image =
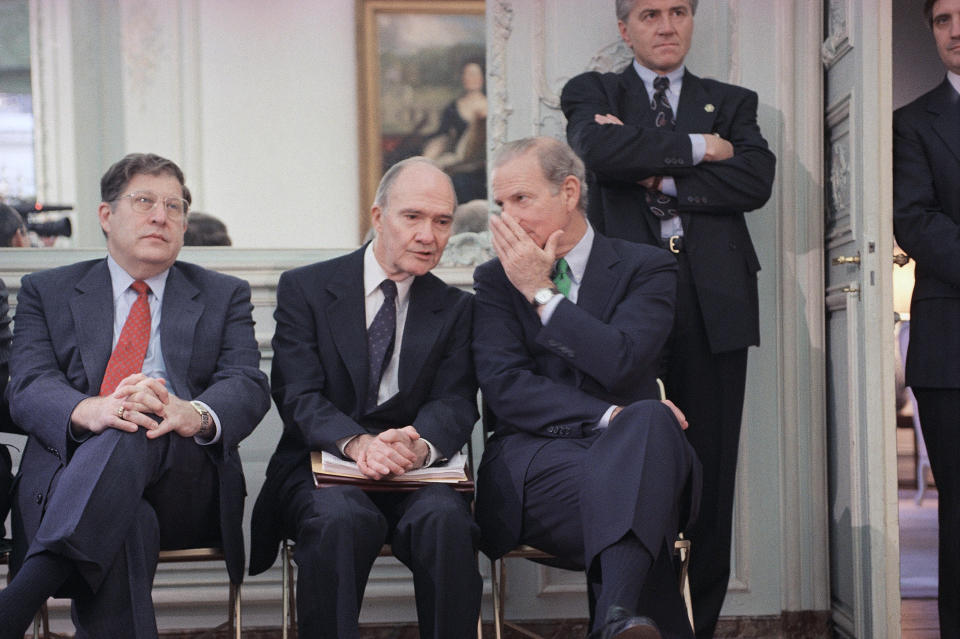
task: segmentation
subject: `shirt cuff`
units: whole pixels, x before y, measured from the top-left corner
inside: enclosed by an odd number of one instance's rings
[[[540,312],[541,324],[545,326],[548,322],[557,306],[565,297],[560,293],[556,293],[543,307],[542,311]]]
[[[205,408],[209,413],[215,429],[215,435],[209,440],[201,438],[199,435],[194,436],[194,441],[201,446],[205,446],[212,445],[220,441],[222,432],[218,416],[212,408],[203,402],[198,400],[194,400],[199,404]]]
[[[420,439],[428,446],[428,455],[423,465],[423,468],[429,467],[434,464],[442,461],[446,461],[435,446],[427,440],[423,438]]]
[[[706,151],[706,143],[704,134],[689,134],[692,148],[692,161],[693,165],[697,165],[702,161]]]
[[[597,430],[602,430],[606,429],[609,425],[611,418],[612,414],[617,407],[616,405],[611,405],[605,412],[599,421],[596,427]]]
[[[663,176],[658,190],[666,195],[676,198],[677,196],[677,189],[675,179],[671,176]]]
[[[360,435],[352,435],[340,439],[335,442],[343,457],[347,459],[351,459],[346,455],[345,449],[349,443]]]

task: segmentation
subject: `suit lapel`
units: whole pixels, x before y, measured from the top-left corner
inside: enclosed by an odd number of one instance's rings
[[[170,269],[164,291],[160,324],[161,346],[167,377],[175,394],[185,399],[191,399],[193,391],[189,388],[187,375],[196,337],[196,327],[204,308],[203,303],[196,299],[200,292],[183,274],[175,263]]]
[[[952,155],[960,162],[960,97],[949,82],[949,80],[944,80],[928,102],[927,109],[933,116],[932,127]]]
[[[708,134],[715,131],[718,112],[718,105],[713,102],[711,96],[699,78],[686,70],[683,79],[682,88],[678,103],[676,132],[688,134],[695,133]],[[685,234],[689,232],[692,221],[689,212],[681,211],[680,215]]]
[[[680,133],[698,133],[707,134],[714,131],[714,125],[718,112],[718,105],[713,103],[710,95],[698,77],[686,70],[683,79],[682,88],[678,103],[676,131]]]
[[[616,114],[626,124],[633,124],[645,127],[654,127],[653,111],[650,107],[650,99],[643,82],[631,63],[620,75],[621,101],[619,105],[620,113]],[[650,237],[659,238],[661,233],[659,221],[653,214],[649,213],[644,200],[642,217],[649,228]]]
[[[399,387],[401,396],[412,387],[441,330],[443,322],[443,302],[446,285],[434,276],[429,274],[416,278],[411,288],[408,308],[401,346],[399,366]]]
[[[88,379],[88,392],[98,392],[112,349],[114,309],[111,280],[105,258],[93,266],[75,286],[77,293],[70,301],[70,306],[75,328],[82,363]],[[103,330],[106,325],[111,330]]]
[[[609,239],[598,233],[595,237],[579,291],[577,305],[596,317],[602,319],[606,319],[612,296],[622,275],[614,267],[621,260],[613,248]]]
[[[326,320],[338,352],[348,371],[360,403],[359,410],[363,408],[362,404],[366,396],[369,372],[367,347],[363,279],[363,258],[365,246],[351,256],[337,276],[331,279],[326,289],[335,298],[326,308]]]

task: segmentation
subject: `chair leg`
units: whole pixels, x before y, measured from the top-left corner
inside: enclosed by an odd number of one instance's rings
[[[237,639],[242,639],[242,598],[241,584],[235,584],[231,582],[230,586],[229,635]]]
[[[680,533],[674,547],[678,554],[680,559],[680,589],[687,613],[689,622],[693,630],[695,628],[693,615],[689,576],[689,567],[690,555],[692,551],[692,545],[690,541],[684,538],[683,533]]]
[[[289,548],[286,540],[282,541],[281,556],[282,582],[282,620],[281,633],[282,639],[288,639],[289,625],[290,601],[290,583]]]
[[[503,559],[499,560],[490,559],[490,566],[491,590],[493,602],[494,622],[494,629],[495,639],[502,639],[502,626],[503,616],[501,596],[498,575],[498,563],[502,564]]]

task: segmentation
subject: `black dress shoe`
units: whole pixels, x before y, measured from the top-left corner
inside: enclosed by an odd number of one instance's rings
[[[606,622],[599,633],[593,633],[589,636],[601,639],[663,639],[654,621],[648,617],[632,615],[629,611],[618,607],[609,609]]]

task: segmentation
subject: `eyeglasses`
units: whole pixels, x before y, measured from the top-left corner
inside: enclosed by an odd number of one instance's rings
[[[144,215],[148,214],[154,210],[158,203],[163,202],[164,209],[167,217],[175,221],[183,218],[186,214],[188,210],[189,204],[185,199],[178,197],[162,197],[150,191],[138,191],[118,197],[116,201],[126,198],[130,198],[132,209],[136,212]]]

